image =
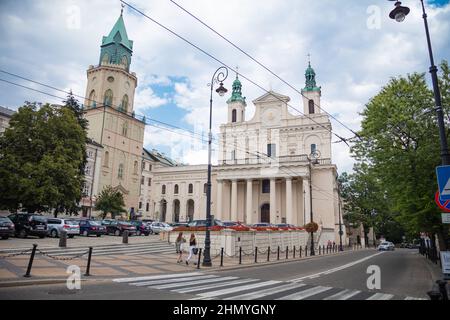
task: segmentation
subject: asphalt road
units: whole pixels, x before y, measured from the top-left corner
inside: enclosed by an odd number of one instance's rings
[[[439,276],[439,269],[417,253],[417,250],[399,249],[393,252],[378,252],[374,250],[364,250],[323,257],[316,257],[306,260],[234,270],[209,272],[202,268],[199,273],[186,275],[175,275],[176,278],[170,278],[174,275],[163,275],[145,279],[132,278],[113,281],[91,282],[82,282],[82,290],[68,290],[65,285],[43,285],[27,287],[0,288],[0,300],[17,299],[105,299],[109,300],[144,299],[156,300],[221,299],[237,297],[241,299],[249,298],[264,298],[268,300],[288,298],[322,299],[335,295],[341,296],[350,292],[349,298],[354,293],[353,300],[365,299],[377,293],[375,297],[392,299],[410,297],[427,298],[426,292],[430,290],[434,282]],[[381,283],[381,289],[368,289],[366,280],[371,276],[367,272],[368,266],[379,266]],[[189,281],[182,287],[182,281]]]

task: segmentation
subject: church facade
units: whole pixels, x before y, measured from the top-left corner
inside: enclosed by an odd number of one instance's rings
[[[232,93],[228,100],[228,121],[220,126],[217,166],[213,166],[212,179],[212,213],[216,219],[254,223],[263,222],[292,224],[301,226],[311,221],[311,209],[314,221],[324,228],[338,230],[339,213],[336,177],[338,168],[332,163],[331,144],[331,125],[328,115],[321,111],[321,88],[316,85],[316,75],[310,64],[305,73],[306,80],[301,101],[293,101],[293,105],[301,105],[302,113],[289,111],[290,97],[271,91],[253,100],[256,112],[247,120],[247,100],[242,94],[242,85],[237,75],[232,85]],[[181,165],[154,150],[149,151],[143,147],[145,119],[138,119],[133,112],[134,95],[137,84],[136,74],[130,71],[133,42],[128,39],[122,14],[107,37],[103,38],[98,66],[90,66],[87,72],[86,107],[85,117],[89,122],[89,137],[103,147],[97,188],[99,192],[106,186],[111,186],[123,192],[127,209],[138,213],[141,217],[170,222],[206,219],[206,197],[207,165]]]

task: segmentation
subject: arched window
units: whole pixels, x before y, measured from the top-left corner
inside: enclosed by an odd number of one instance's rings
[[[207,183],[205,183],[204,186],[204,192],[206,195],[207,192],[207,188],[208,190],[207,185]]]
[[[107,150],[105,153],[104,164],[104,166],[107,167],[109,166],[109,153]]]
[[[95,90],[92,90],[89,96],[89,98],[88,105],[92,107],[93,108],[97,107],[96,106],[96,97]]]
[[[128,127],[128,123],[125,121],[122,126],[122,134],[123,136],[127,136]]]
[[[128,102],[129,100],[127,95],[124,95],[123,99],[122,100],[121,108],[123,112],[127,112],[128,106]]]
[[[119,164],[118,173],[118,178],[121,179],[123,178],[124,166],[123,164]]]
[[[121,64],[127,68],[128,66],[128,60],[126,56],[123,56],[121,60]]]
[[[311,154],[315,153],[315,152],[317,149],[316,144],[311,144]]]
[[[236,116],[237,118],[237,113],[236,109],[233,109],[232,112],[232,123],[235,123],[237,121]]]
[[[314,102],[311,98],[308,103],[309,103],[309,114],[313,114],[315,113],[314,106]]]
[[[108,53],[105,53],[102,58],[102,64],[105,63],[109,63],[109,57]]]
[[[179,192],[179,188],[178,184],[175,184],[174,189],[174,194],[178,194]]]
[[[134,164],[134,174],[137,175],[138,173],[138,161],[135,161]]]
[[[109,89],[105,92],[104,99],[104,105],[111,107],[112,106],[113,98],[113,93],[111,89]]]
[[[162,185],[162,194],[166,194],[166,185]]]
[[[193,184],[189,184],[188,189],[188,193],[191,194],[193,193]]]

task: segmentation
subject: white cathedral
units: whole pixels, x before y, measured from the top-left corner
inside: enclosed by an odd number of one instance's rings
[[[310,64],[305,72],[306,81],[301,102],[304,115],[298,116],[290,113],[288,104],[291,98],[272,91],[251,101],[255,107],[255,113],[250,119],[246,119],[246,98],[242,96],[242,85],[237,75],[233,83],[231,96],[228,100],[228,121],[220,126],[218,164],[212,167],[212,213],[216,219],[238,221],[250,224],[259,222],[286,223],[302,226],[310,221],[312,200],[313,219],[321,228],[334,229],[337,236],[339,219],[339,205],[337,187],[337,169],[331,158],[331,124],[329,118],[320,108],[321,88],[316,86],[315,73]],[[121,14],[109,35],[102,40],[101,51],[98,65],[89,67],[87,71],[86,105],[85,116],[89,123],[88,137],[92,140],[88,147],[89,158],[86,173],[85,197],[82,201],[84,215],[90,214],[96,197],[105,186],[111,186],[123,192],[127,209],[142,217],[169,222],[186,221],[206,218],[206,197],[207,165],[180,165],[155,150],[148,150],[143,147],[145,120],[135,116],[133,108],[137,78],[135,73],[130,71],[133,41],[129,40]]]

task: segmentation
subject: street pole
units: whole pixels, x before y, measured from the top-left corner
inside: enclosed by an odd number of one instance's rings
[[[342,237],[343,233],[342,229],[341,212],[341,204],[340,189],[340,185],[338,180],[338,195],[339,205],[338,203],[339,211],[339,240],[340,242],[339,247],[339,251],[343,251]]]
[[[211,168],[212,170],[211,158],[212,148],[211,150],[212,138],[212,101],[213,103],[212,95],[215,82],[220,82],[220,87],[216,90],[221,97],[227,90],[223,86],[223,81],[227,78],[228,74],[228,69],[223,66],[217,69],[213,75],[210,85],[211,89],[210,96],[210,112],[209,123],[208,146],[208,168],[207,187],[207,191],[206,218],[207,222],[205,239],[204,256],[202,266],[208,267],[212,266],[210,251],[211,240],[210,239],[210,228],[212,224],[211,217]]]
[[[438,70],[434,63],[434,59],[433,55],[431,42],[427,19],[427,15],[425,10],[424,1],[422,0],[421,1],[423,13],[423,17],[426,35],[429,55],[431,67],[430,65],[429,71],[431,74],[434,95],[435,101],[435,108],[438,120],[440,140],[441,150],[441,157],[442,165],[450,165],[450,157],[447,140],[444,119],[442,105],[441,96],[438,81],[437,72]]]
[[[312,166],[311,159],[307,159],[309,160],[309,171],[310,177],[309,181],[310,197],[310,222],[313,223],[313,213],[312,194]],[[314,238],[313,231],[311,231],[311,234],[310,255],[313,256],[315,255],[314,244]]]

